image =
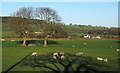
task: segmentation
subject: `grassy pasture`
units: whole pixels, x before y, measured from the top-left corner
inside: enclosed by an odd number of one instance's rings
[[[110,71],[114,71],[118,69],[118,52],[114,51],[117,49],[118,49],[118,42],[119,44],[118,40],[90,40],[86,39],[88,40],[49,40],[48,43],[48,47],[42,47],[43,43],[43,41],[41,40],[27,40],[29,41],[28,43],[36,44],[36,46],[32,47],[26,46],[28,47],[25,47],[21,46],[22,41],[17,41],[11,42],[10,40],[4,41],[2,43],[2,68],[4,72],[6,70],[19,61],[29,53],[32,52],[38,52],[39,55],[44,55],[54,52],[62,52],[74,54],[79,52],[83,52],[84,54],[84,56],[90,56],[94,58],[95,60],[99,55],[99,57],[108,58],[109,63],[108,61],[106,64],[112,66],[106,70]],[[33,68],[29,66],[24,66],[21,62],[20,64],[13,68],[12,71],[37,71],[41,70],[41,69],[37,67],[38,68]],[[75,46],[73,49],[72,44],[76,45]],[[87,43],[87,45],[84,45],[84,43]],[[112,48],[109,47],[112,46]]]

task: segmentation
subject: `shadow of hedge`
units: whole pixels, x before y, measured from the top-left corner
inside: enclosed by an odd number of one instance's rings
[[[52,57],[52,53],[46,55],[30,56],[27,58],[22,62],[24,64],[22,65],[27,65],[33,67],[33,68],[37,67],[42,68],[49,69],[55,72],[56,73],[60,73],[60,71],[63,71],[65,73],[69,73],[69,71],[75,73],[81,73],[79,72],[86,73],[95,73],[101,71],[102,71],[101,68],[102,67],[110,67],[106,65],[102,62],[98,61],[97,60],[92,58],[92,57],[87,56],[83,56],[79,57],[81,56],[78,57],[73,54],[68,54],[70,53],[65,54],[65,60],[61,60],[60,58],[60,54],[57,58],[58,59],[53,59]],[[61,67],[62,65],[62,69]]]

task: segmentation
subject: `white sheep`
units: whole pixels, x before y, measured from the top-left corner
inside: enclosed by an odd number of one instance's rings
[[[100,60],[98,56],[97,59],[98,60]]]
[[[37,56],[38,53],[37,52],[33,52],[32,55],[33,56]]]
[[[97,61],[98,60],[102,61],[104,59],[102,58],[97,57]]]
[[[74,48],[76,46],[73,45],[72,47]]]
[[[53,56],[53,59],[56,59],[56,56]]]
[[[104,60],[102,59],[104,58],[99,58],[100,61]]]
[[[120,51],[120,49],[115,50],[118,52]]]
[[[53,56],[58,56],[58,53],[53,53]]]
[[[16,40],[11,40],[11,42],[14,41]]]
[[[76,56],[83,56],[83,53],[81,51],[80,53],[76,53]]]
[[[5,39],[1,39],[1,41],[5,41]]]
[[[104,62],[108,62],[108,61],[107,57],[105,60],[104,58]]]
[[[86,45],[86,43],[83,44]]]
[[[62,60],[64,60],[64,56],[62,54],[61,59]]]
[[[64,55],[64,53],[60,53],[60,55]]]

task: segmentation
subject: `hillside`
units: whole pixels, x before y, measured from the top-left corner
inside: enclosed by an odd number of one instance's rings
[[[76,35],[78,37],[85,35],[91,35],[95,36],[99,35],[103,37],[105,37],[106,34],[106,38],[117,38],[118,36],[118,32],[119,34],[118,28],[112,28],[114,27],[110,28],[102,27],[97,27],[82,25],[63,25],[63,29],[65,29],[67,31],[68,35],[68,36],[72,36]],[[10,30],[11,29],[7,26],[8,22],[8,19],[11,17],[2,17],[2,37],[4,38],[21,37],[19,35]],[[39,28],[38,30],[34,24],[35,29],[33,30],[35,31],[39,31]]]
[[[106,32],[106,35],[118,35],[119,31],[118,33],[118,28],[112,28],[114,27],[111,28],[99,27],[85,26],[86,25],[82,26],[78,25],[77,26],[73,25],[64,25],[64,29],[68,31],[68,35],[69,33],[70,35],[76,33],[81,36],[84,35],[88,35],[86,34],[91,35],[104,35],[104,32]]]

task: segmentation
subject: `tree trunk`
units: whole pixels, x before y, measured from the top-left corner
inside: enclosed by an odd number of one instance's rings
[[[44,43],[43,47],[47,47],[47,38],[44,39]]]
[[[22,46],[26,46],[26,36],[24,36],[24,40]]]

